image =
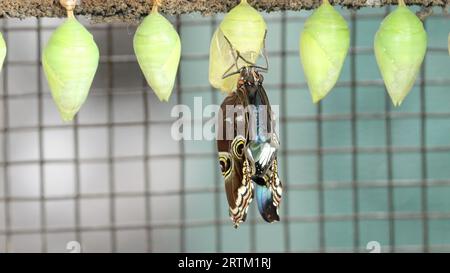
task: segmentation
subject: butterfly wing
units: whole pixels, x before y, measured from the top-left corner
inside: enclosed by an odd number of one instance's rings
[[[249,141],[246,153],[252,168],[252,179],[255,183],[255,197],[259,211],[264,220],[270,223],[280,220],[278,209],[282,196],[282,184],[279,178],[278,173],[277,151],[279,146],[279,141],[274,129],[272,117],[273,115],[268,97],[262,85],[258,89],[254,101],[260,106],[264,106],[258,113],[258,118],[259,122],[257,123],[259,135],[255,141]]]
[[[253,197],[253,185],[251,181],[248,163],[245,158],[244,151],[246,140],[247,117],[244,111],[242,96],[235,92],[226,97],[221,106],[221,110],[219,113],[219,121],[217,141],[217,145],[219,156],[219,161],[225,184],[225,189],[229,207],[229,214],[236,228],[238,227],[240,223],[245,221],[249,205]]]
[[[270,104],[264,88],[260,84],[255,91],[249,92],[250,96],[249,103],[252,107],[249,107],[251,114],[249,124],[249,132],[246,150],[246,156],[250,163],[252,170],[252,175],[262,179],[270,167],[275,158],[278,147],[277,142],[272,142],[271,138],[274,133],[273,131],[272,118],[272,112]]]
[[[257,203],[258,209],[261,215],[264,220],[270,223],[275,222],[280,220],[278,209],[281,201],[282,195],[282,184],[279,178],[277,168],[277,159],[275,159],[267,175],[262,178],[264,184],[258,183],[255,182],[255,198]]]

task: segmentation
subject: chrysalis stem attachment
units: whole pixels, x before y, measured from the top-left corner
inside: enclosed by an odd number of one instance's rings
[[[66,9],[68,18],[75,18],[74,15],[74,10],[76,6],[76,0],[60,0],[60,4]]]
[[[406,6],[406,4],[405,4],[404,0],[398,0],[398,6]]]
[[[328,0],[323,0],[322,4],[330,4]]]
[[[154,13],[158,12],[158,9],[161,5],[162,0],[153,0],[153,4],[152,11]]]

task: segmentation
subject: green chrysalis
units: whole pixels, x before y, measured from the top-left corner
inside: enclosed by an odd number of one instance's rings
[[[0,72],[2,69],[3,65],[6,55],[7,49],[5,41],[2,34],[0,32]]]
[[[408,9],[402,0],[399,0],[399,6],[383,20],[380,27],[375,36],[374,47],[376,59],[382,76],[388,92],[395,106],[399,106],[411,89],[413,85],[425,55],[427,44],[427,36],[422,23],[416,15]]]
[[[42,58],[43,68],[51,90],[52,96],[64,121],[69,121],[73,120],[74,115],[78,112],[87,97],[99,63],[99,50],[90,33],[74,18],[70,17],[53,33],[48,43],[44,49]]]
[[[134,38],[134,49],[139,64],[148,83],[161,101],[168,101],[173,89],[181,54],[181,44],[179,35],[169,21],[157,11],[157,4],[155,4],[151,14],[147,16],[137,29]]]
[[[227,14],[214,34],[211,41],[210,49],[209,72],[209,80],[212,86],[226,92],[233,92],[236,86],[238,75],[223,79],[224,72],[236,63],[233,54],[236,49],[247,60],[251,62],[256,62],[263,47],[265,34],[267,27],[263,18],[252,6],[247,3],[247,0],[241,0],[240,4],[235,7]],[[229,47],[231,42],[233,48]]]
[[[350,45],[350,33],[347,24],[342,16],[329,4],[328,0],[324,0],[320,7],[308,18],[301,34],[299,44],[301,61],[313,102],[316,103],[326,96],[334,86],[338,79]]]

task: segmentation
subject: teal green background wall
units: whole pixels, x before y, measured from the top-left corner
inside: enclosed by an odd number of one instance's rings
[[[252,203],[246,222],[235,230],[229,218],[223,182],[219,171],[214,141],[174,141],[169,134],[174,118],[169,114],[175,104],[193,105],[194,97],[201,97],[204,105],[221,103],[224,96],[208,84],[208,58],[210,38],[223,16],[203,17],[197,14],[179,16],[183,52],[177,87],[168,103],[161,103],[146,85],[134,56],[132,43],[135,27],[127,24],[109,24],[91,25],[84,18],[80,19],[90,30],[99,46],[102,57],[92,90],[75,123],[62,123],[52,100],[39,61],[40,51],[53,31],[62,21],[58,19],[3,19],[1,29],[8,43],[8,56],[1,76],[0,124],[0,252],[66,252],[66,243],[75,240],[80,242],[84,252],[216,252],[273,252],[366,251],[368,241],[379,241],[383,251],[450,251],[450,59],[447,49],[450,21],[438,8],[426,21],[428,48],[422,73],[401,107],[393,108],[384,88],[373,53],[373,38],[387,8],[362,8],[353,15],[347,10],[337,7],[351,27],[354,48],[347,58],[337,86],[319,105],[312,104],[298,56],[299,35],[309,11],[264,14],[268,25],[267,46],[270,68],[265,77],[265,86],[272,104],[279,106],[281,148],[279,156],[280,175],[286,188],[280,210],[281,223],[268,224],[263,221]]]

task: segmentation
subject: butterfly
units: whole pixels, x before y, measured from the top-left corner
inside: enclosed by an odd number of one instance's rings
[[[226,192],[229,208],[229,215],[236,228],[246,220],[248,209],[254,197],[260,213],[263,219],[270,223],[280,220],[278,210],[282,196],[282,184],[279,178],[277,154],[279,146],[279,140],[274,128],[273,115],[269,100],[263,85],[264,78],[260,72],[266,72],[267,68],[257,66],[253,63],[247,61],[236,50],[236,68],[237,66],[237,59],[241,59],[247,64],[228,74],[228,69],[223,78],[238,74],[237,90],[226,97],[220,107],[217,139],[218,157],[221,171],[224,178]]]

